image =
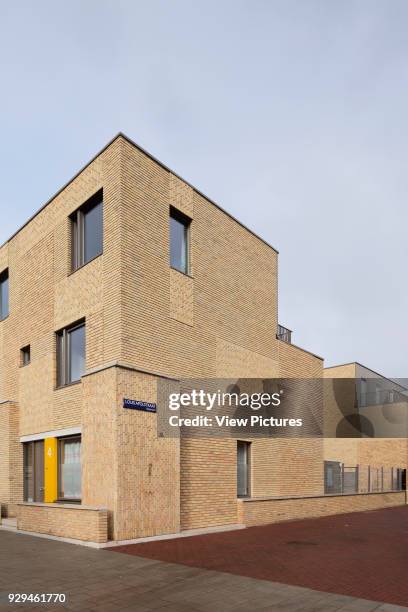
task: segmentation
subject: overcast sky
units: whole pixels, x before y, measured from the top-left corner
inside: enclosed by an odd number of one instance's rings
[[[294,330],[294,342],[326,357],[326,366],[356,360],[388,376],[407,377],[408,313],[407,283],[408,161],[408,5],[407,1],[344,0],[150,1],[126,0],[12,1],[0,0],[1,114],[1,200],[0,243],[4,241],[110,139],[121,130],[241,220],[280,251],[279,322]]]

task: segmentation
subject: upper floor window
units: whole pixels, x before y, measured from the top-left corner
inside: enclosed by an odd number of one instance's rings
[[[191,221],[189,218],[174,208],[170,208],[170,263],[171,267],[187,275],[189,271],[189,229]]]
[[[98,256],[102,254],[103,248],[103,192],[100,191],[90,198],[87,202],[71,215],[72,225],[72,269],[76,270]]]
[[[60,387],[76,382],[80,380],[85,371],[85,323],[82,322],[62,330],[57,333],[57,385]]]
[[[6,270],[0,274],[0,320],[7,318],[9,314],[9,277],[8,270]]]

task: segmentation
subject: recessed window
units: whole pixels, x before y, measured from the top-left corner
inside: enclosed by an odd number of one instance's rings
[[[85,371],[85,323],[81,322],[73,326],[63,329],[57,333],[57,385],[60,387],[80,381],[81,378]]]
[[[58,496],[60,500],[75,501],[80,501],[81,497],[81,436],[74,436],[76,437],[62,438],[58,439]]]
[[[185,274],[189,274],[189,229],[191,220],[183,214],[172,207],[170,210],[170,266],[175,269]]]
[[[72,269],[76,270],[103,253],[103,192],[99,191],[82,206],[71,215],[72,227]]]
[[[9,277],[8,270],[6,270],[0,274],[0,320],[7,318],[9,314]]]
[[[26,366],[30,364],[31,360],[31,350],[30,345],[26,345],[28,346],[22,348],[20,352],[21,356],[21,364],[22,366]]]
[[[239,441],[237,443],[237,497],[250,497],[250,443]]]

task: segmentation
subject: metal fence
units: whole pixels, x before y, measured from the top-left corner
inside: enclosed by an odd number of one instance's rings
[[[406,471],[404,468],[394,467],[352,466],[348,466],[342,463],[333,461],[324,461],[324,486],[325,494],[345,494],[391,492],[406,490]]]

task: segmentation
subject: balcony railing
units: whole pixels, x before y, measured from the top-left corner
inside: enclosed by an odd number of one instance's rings
[[[292,330],[289,329],[279,324],[278,323],[277,334],[276,338],[285,342],[290,343],[291,343],[292,334]]]

